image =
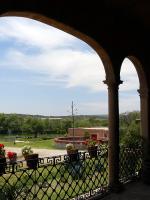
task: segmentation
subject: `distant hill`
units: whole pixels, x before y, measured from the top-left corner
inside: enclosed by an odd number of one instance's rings
[[[9,116],[10,115],[15,115],[23,117],[29,117],[42,118],[46,118],[44,119],[49,118],[54,118],[52,119],[59,118],[68,118],[73,117],[71,115],[61,116],[62,115],[58,116],[52,116],[38,115],[25,114],[21,114],[13,113],[8,114],[2,113]],[[75,115],[76,118],[92,118],[93,116],[93,118],[108,119],[108,115],[104,114],[100,115]]]

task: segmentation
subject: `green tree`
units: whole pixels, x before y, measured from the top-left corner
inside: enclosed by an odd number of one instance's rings
[[[132,112],[130,113],[126,116],[121,116],[121,125],[122,125],[120,129],[120,138],[121,144],[125,145],[127,147],[139,147],[137,146],[141,145],[142,140],[140,134],[140,123],[138,123],[137,124],[136,119],[139,118],[139,113],[137,112]]]
[[[6,117],[4,113],[0,113],[0,133],[6,133],[7,132],[6,123]]]
[[[33,133],[35,138],[37,138],[38,134],[42,134],[44,131],[44,124],[41,119],[33,118],[32,119],[31,125]]]

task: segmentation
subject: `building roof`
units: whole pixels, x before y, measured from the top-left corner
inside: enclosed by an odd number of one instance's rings
[[[108,127],[77,127],[79,128],[75,128],[73,129],[78,129],[91,130],[109,130]],[[70,128],[68,129],[72,129],[74,128]]]
[[[108,127],[91,127],[89,128],[82,128],[84,129],[88,129],[91,130],[89,129],[102,130],[108,130]]]

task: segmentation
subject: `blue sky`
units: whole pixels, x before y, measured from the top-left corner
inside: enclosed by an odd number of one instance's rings
[[[13,17],[0,17],[0,89],[1,93],[0,104],[0,112],[11,113],[41,114],[44,115],[68,115],[70,108],[72,99],[73,100],[78,111],[77,114],[107,114],[108,110],[107,99],[107,86],[101,81],[105,80],[105,74],[103,65],[99,57],[91,47],[82,41],[62,31],[37,21],[25,18]],[[139,87],[137,75],[133,64],[126,58],[122,64],[121,79],[126,82],[120,87],[120,112],[139,110],[139,98],[136,91]]]

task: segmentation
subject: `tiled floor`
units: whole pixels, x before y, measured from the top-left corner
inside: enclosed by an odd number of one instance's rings
[[[118,194],[111,194],[107,196],[102,200],[150,200],[150,185],[146,185],[141,182],[137,182],[135,183],[131,183],[126,185],[123,192]]]

